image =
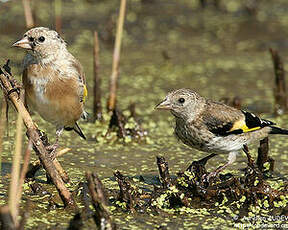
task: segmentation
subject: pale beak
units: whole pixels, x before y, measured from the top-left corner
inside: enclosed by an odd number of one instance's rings
[[[18,47],[26,49],[32,49],[30,41],[29,41],[27,36],[18,41],[13,44],[12,47]]]
[[[169,100],[167,99],[164,100],[157,105],[156,104],[155,109],[157,109],[170,110],[171,109],[171,105]]]

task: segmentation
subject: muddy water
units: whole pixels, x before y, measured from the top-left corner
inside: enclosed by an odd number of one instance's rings
[[[147,182],[141,185],[146,189],[152,189],[151,183],[157,183],[157,169],[154,158],[159,154],[168,158],[171,175],[186,168],[190,162],[207,155],[184,146],[173,137],[173,119],[170,114],[153,110],[154,106],[172,89],[187,87],[194,89],[204,96],[217,100],[223,97],[241,96],[243,103],[243,107],[258,113],[282,126],[287,128],[288,116],[273,118],[273,69],[268,50],[269,46],[279,49],[285,63],[287,63],[288,43],[287,37],[288,29],[288,4],[286,0],[268,1],[260,1],[256,14],[250,15],[244,6],[245,1],[229,0],[222,2],[217,10],[210,4],[204,11],[196,0],[170,1],[146,1],[134,0],[128,2],[127,14],[121,60],[118,106],[125,110],[131,101],[137,103],[137,112],[143,123],[143,127],[148,131],[148,139],[146,143],[135,143],[128,140],[124,144],[113,140],[113,134],[107,142],[103,137],[108,124],[80,122],[81,127],[88,138],[85,142],[72,133],[64,133],[59,144],[73,149],[60,160],[71,177],[70,189],[74,190],[79,182],[84,180],[85,171],[89,170],[97,172],[107,188],[116,190],[117,186],[112,173],[117,169],[136,180],[141,174]],[[92,56],[93,30],[100,32],[100,74],[103,80],[103,106],[106,102],[113,48],[113,26],[117,17],[118,1],[84,1],[64,1],[63,6],[63,36],[68,44],[68,48],[83,64],[87,77],[89,96],[87,103],[87,112],[92,112]],[[202,209],[194,209],[192,214],[163,214],[159,215],[149,214],[125,214],[119,209],[113,211],[116,222],[123,229],[145,228],[150,229],[161,226],[171,229],[198,227],[233,226],[233,219]],[[3,64],[6,59],[10,58],[14,74],[20,77],[22,60],[24,53],[20,50],[10,48],[12,43],[22,36],[25,30],[25,23],[21,5],[15,1],[0,4],[0,60]],[[24,199],[32,199],[33,211],[27,225],[41,229],[54,226],[58,229],[64,229],[72,215],[68,212],[55,210],[49,212],[47,199],[32,195],[27,185],[24,194]],[[0,204],[5,203],[9,179],[14,140],[15,116],[11,113],[9,124],[9,133],[5,140],[2,167],[2,176],[8,179],[0,185]],[[270,140],[271,155],[276,161],[275,180],[285,177],[288,171],[287,157],[288,153],[286,137],[274,136]],[[54,22],[53,5],[51,1],[33,1],[37,25],[53,27]],[[41,129],[46,131],[51,140],[54,140],[54,128],[41,119],[38,115],[33,115],[35,120]],[[240,169],[245,167],[246,157],[241,153],[233,167],[226,170],[241,175]],[[210,169],[215,168],[225,161],[226,155],[216,157],[208,163]],[[40,181],[46,179],[43,170],[36,179]],[[256,146],[251,146],[252,153],[256,156]],[[94,226],[91,220],[88,225]]]

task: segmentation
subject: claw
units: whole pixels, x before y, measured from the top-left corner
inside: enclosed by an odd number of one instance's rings
[[[7,96],[9,97],[12,93],[16,92],[18,95],[19,97],[19,92],[20,94],[19,89],[20,88],[14,88],[12,89],[7,92]]]
[[[58,143],[54,143],[54,144],[47,146],[46,149],[49,153],[49,157],[50,157],[52,161],[56,158],[57,154],[57,153],[56,151],[59,146],[59,145]]]

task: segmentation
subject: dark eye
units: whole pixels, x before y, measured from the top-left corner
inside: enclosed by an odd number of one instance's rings
[[[179,103],[183,104],[185,101],[185,99],[183,98],[179,98],[178,101]]]
[[[39,42],[44,42],[45,41],[45,37],[41,36],[38,38]]]
[[[35,41],[34,40],[34,38],[32,37],[28,37],[28,40],[31,42]]]

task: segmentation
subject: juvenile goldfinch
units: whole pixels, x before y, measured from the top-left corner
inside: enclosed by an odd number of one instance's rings
[[[24,34],[23,38],[11,45],[25,49],[27,53],[23,61],[24,69],[22,79],[25,92],[25,100],[29,108],[39,113],[42,118],[56,126],[56,144],[59,138],[63,130],[73,130],[84,139],[86,139],[77,122],[81,117],[86,118],[86,113],[84,110],[84,102],[87,95],[87,90],[85,84],[85,76],[81,65],[73,55],[66,49],[66,44],[56,31],[42,27],[38,27],[29,30]]]
[[[208,178],[215,176],[221,171],[236,160],[236,156],[239,151],[244,148],[244,145],[260,140],[266,137],[270,134],[283,134],[288,135],[288,130],[286,130],[273,126],[276,123],[262,119],[251,113],[231,107],[221,103],[206,99],[190,89],[179,89],[168,94],[165,99],[156,106],[156,109],[170,110],[176,119],[175,134],[183,143],[191,147],[205,152],[222,153],[229,153],[228,162],[209,175]]]

